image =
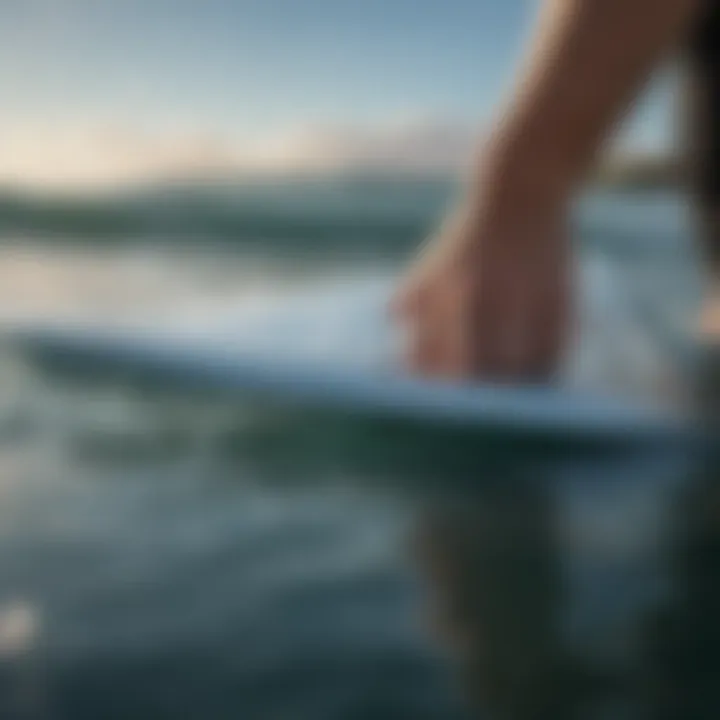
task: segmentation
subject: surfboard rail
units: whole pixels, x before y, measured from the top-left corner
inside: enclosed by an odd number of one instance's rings
[[[4,342],[48,371],[141,379],[211,391],[264,398],[277,402],[366,415],[374,415],[410,422],[461,426],[503,433],[565,438],[603,443],[681,442],[691,432],[687,420],[659,408],[627,402],[620,398],[548,386],[510,386],[425,380],[396,371],[368,372],[309,362],[298,363],[257,353],[207,348],[196,341],[144,331],[125,332],[77,327],[26,327],[4,332]]]

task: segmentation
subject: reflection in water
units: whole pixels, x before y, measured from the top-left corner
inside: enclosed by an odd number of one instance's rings
[[[528,717],[538,713],[561,717],[556,687],[565,682],[569,667],[564,649],[558,640],[561,603],[560,577],[548,499],[535,488],[518,485],[511,480],[510,484],[492,489],[460,504],[428,515],[421,529],[420,557],[432,582],[434,593],[433,609],[434,623],[441,641],[461,664],[465,688],[474,703],[508,717]]]
[[[510,460],[497,465],[491,480],[462,484],[463,492],[429,502],[418,525],[417,558],[429,586],[430,624],[462,677],[463,690],[477,712],[501,720],[616,718],[664,720],[719,717],[712,687],[720,669],[711,660],[720,644],[720,623],[713,618],[720,603],[720,584],[716,578],[720,539],[716,531],[720,502],[712,458],[681,456],[655,448],[651,458],[596,457],[594,473],[588,474],[586,457],[581,472],[565,460],[518,466]]]
[[[648,644],[648,692],[652,718],[662,720],[681,720],[685,718],[716,718],[720,716],[720,697],[717,692],[717,680],[720,676],[720,619],[718,612],[720,605],[720,475],[720,355],[715,351],[707,356],[700,373],[698,400],[704,442],[690,483],[680,493],[672,546],[669,558],[674,594],[671,600],[659,614],[655,633]]]
[[[211,416],[198,400],[155,406],[155,418],[165,412],[176,424],[159,423],[153,440],[131,412],[124,435],[117,403],[92,403],[86,397],[81,429],[62,425],[64,447],[72,447],[79,485],[46,490],[49,472],[37,471],[44,493],[35,493],[34,511],[12,529],[12,515],[22,516],[18,488],[5,495],[6,534],[0,569],[11,594],[0,632],[13,654],[6,669],[0,657],[0,719],[106,718],[111,703],[118,718],[361,718],[449,718],[435,662],[409,622],[418,588],[407,576],[395,544],[405,528],[408,507],[417,507],[418,559],[431,593],[434,628],[480,718],[488,707],[496,719],[679,720],[693,702],[699,718],[710,718],[713,676],[707,673],[713,647],[713,530],[711,457],[698,461],[675,449],[654,447],[641,452],[526,444],[495,437],[480,448],[476,434],[348,422],[253,416],[259,427],[241,430],[237,408],[211,432]],[[54,461],[56,444],[36,444],[35,460]],[[32,474],[15,485],[33,495]],[[16,652],[35,639],[41,644],[26,656]],[[193,432],[180,431],[186,414]],[[340,502],[334,503],[329,488],[338,488]],[[150,406],[140,404],[135,411],[145,417]],[[168,443],[168,428],[180,434]]]

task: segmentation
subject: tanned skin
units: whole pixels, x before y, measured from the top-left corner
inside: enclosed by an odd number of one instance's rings
[[[546,378],[556,368],[573,316],[567,220],[570,206],[607,138],[660,64],[670,55],[685,49],[692,41],[708,7],[700,0],[546,0],[523,69],[479,154],[477,165],[465,197],[438,234],[426,245],[398,291],[394,307],[411,338],[407,361],[411,369],[422,375],[453,377],[486,377],[499,380]],[[707,326],[720,301],[709,299],[703,315]]]

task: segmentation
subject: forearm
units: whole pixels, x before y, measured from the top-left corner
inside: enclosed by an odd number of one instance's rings
[[[572,192],[588,171],[604,141],[658,63],[686,38],[691,24],[700,12],[701,0],[547,0],[525,69],[493,133],[490,144],[491,164],[497,168],[495,177],[511,185],[523,186],[527,193],[562,197]]]

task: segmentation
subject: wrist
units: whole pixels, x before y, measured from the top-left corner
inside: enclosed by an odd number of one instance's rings
[[[570,148],[551,133],[542,133],[540,127],[534,128],[526,127],[519,121],[508,120],[500,125],[481,148],[471,182],[471,191],[478,197],[490,198],[495,206],[517,210],[557,212],[564,211],[578,191],[583,176],[582,163],[578,162]]]

